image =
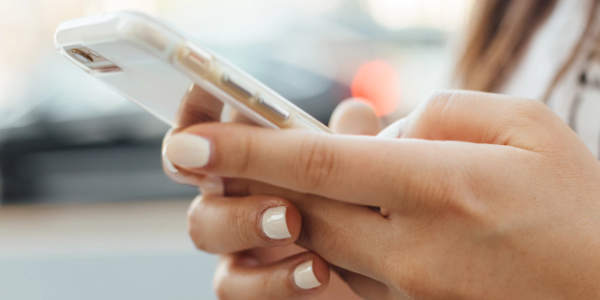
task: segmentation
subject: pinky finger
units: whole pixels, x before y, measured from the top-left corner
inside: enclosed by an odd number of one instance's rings
[[[272,264],[259,266],[253,259],[245,255],[233,255],[224,257],[219,264],[215,275],[214,288],[219,299],[310,299],[324,290],[329,283],[330,275],[329,265],[323,259],[311,252],[303,252]]]

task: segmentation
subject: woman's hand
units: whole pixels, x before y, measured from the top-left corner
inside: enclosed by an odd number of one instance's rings
[[[219,265],[215,278],[215,290],[221,299],[268,299],[293,298],[328,299],[341,297],[345,299],[356,299],[354,293],[335,275],[330,279],[327,265],[321,258],[294,244],[300,230],[300,217],[297,209],[288,201],[271,196],[251,196],[247,193],[239,195],[231,201],[223,201],[223,183],[221,178],[204,174],[191,174],[182,169],[177,169],[167,159],[163,160],[165,171],[170,177],[179,182],[199,186],[202,192],[193,202],[189,210],[190,231],[199,249],[215,253],[221,254]],[[194,124],[218,121],[222,118],[232,121],[251,124],[252,122],[231,110],[224,109],[222,103],[198,87],[193,87],[183,101],[178,118],[178,128],[167,134],[165,138],[169,138],[173,133]],[[351,100],[342,102],[333,113],[330,126],[334,132],[350,134],[376,134],[380,128],[379,120],[371,107],[361,102]],[[302,288],[297,287],[294,276],[288,276],[304,262],[312,262],[315,276],[319,278],[318,287],[311,286],[317,284],[307,271],[297,273],[309,279]],[[253,224],[248,224],[248,219],[257,219]],[[278,270],[283,268],[289,270],[289,274]],[[282,213],[286,216],[282,218],[277,215]],[[270,216],[271,221],[263,222]]]
[[[302,228],[297,243],[317,253],[327,261],[344,269],[340,273],[353,289],[363,297],[378,299],[388,297],[491,299],[536,298],[599,298],[600,290],[596,280],[600,277],[600,186],[600,167],[598,162],[568,127],[544,106],[536,102],[489,94],[456,92],[438,94],[407,119],[400,131],[401,139],[326,135],[294,130],[278,131],[231,124],[207,124],[190,127],[166,140],[166,156],[176,165],[190,174],[202,173],[235,178],[225,184],[226,194],[276,195],[294,204],[302,216]],[[257,219],[241,217],[237,226],[253,228]],[[366,206],[385,207],[390,214],[385,217]],[[290,273],[281,264],[272,272]],[[211,228],[191,228],[192,237],[197,233]]]

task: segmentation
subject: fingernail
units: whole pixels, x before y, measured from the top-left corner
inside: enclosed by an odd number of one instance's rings
[[[220,177],[207,175],[204,179],[200,180],[197,184],[203,195],[222,196],[224,193],[224,185],[222,180]]]
[[[273,207],[265,210],[262,216],[262,221],[261,223],[262,229],[266,236],[272,239],[284,239],[292,237],[288,229],[286,218],[286,206],[280,206],[278,207]]]
[[[177,169],[168,158],[166,154],[166,142],[165,145],[162,149],[162,151],[161,155],[166,169],[173,174],[178,174],[179,172]],[[174,129],[172,128],[168,130],[165,135],[168,136],[169,136],[173,133]]]
[[[173,164],[168,158],[166,154],[166,147],[164,147],[162,152],[162,156],[164,163],[166,169],[173,174],[178,174],[179,172],[175,166]]]
[[[167,160],[177,165],[188,168],[197,168],[205,166],[208,163],[210,155],[210,141],[202,137],[196,135],[185,133],[182,133],[171,136],[166,142],[165,151]]]
[[[302,289],[310,289],[315,288],[321,285],[316,276],[313,270],[313,262],[314,261],[310,260],[299,265],[295,268],[293,276],[294,276],[294,281],[297,286]]]
[[[166,171],[170,173],[170,176],[175,182],[183,184],[192,185],[196,185],[199,183],[192,177],[186,176],[180,172],[179,171],[172,163],[167,157],[166,154],[165,148],[163,148],[162,158]]]
[[[379,137],[394,138],[398,138],[401,137],[404,133],[405,127],[407,123],[407,118],[405,118],[397,121],[393,123],[381,131],[376,135]]]

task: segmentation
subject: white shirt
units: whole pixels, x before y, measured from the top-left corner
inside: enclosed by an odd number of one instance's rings
[[[499,92],[515,96],[541,100],[556,74],[573,54],[576,58],[551,91],[548,103],[549,107],[574,129],[593,153],[600,158],[600,43],[598,38],[600,33],[600,14],[598,8],[594,13],[598,22],[594,23],[589,33],[584,35],[594,0],[575,1],[569,0],[559,0],[551,14],[533,36],[524,54],[511,75]],[[576,54],[576,46],[581,39],[584,43]]]

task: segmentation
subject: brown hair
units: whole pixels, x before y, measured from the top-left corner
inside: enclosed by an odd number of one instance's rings
[[[556,0],[478,0],[475,4],[472,16],[466,34],[466,42],[464,50],[458,61],[456,69],[457,79],[461,88],[485,91],[494,91],[499,88],[514,67],[534,32],[550,13],[555,5]]]

